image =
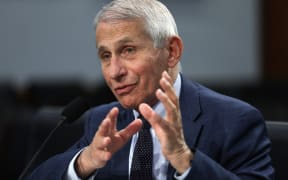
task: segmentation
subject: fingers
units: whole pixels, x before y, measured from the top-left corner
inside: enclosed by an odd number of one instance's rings
[[[177,119],[179,108],[179,101],[175,91],[173,87],[173,82],[171,78],[165,70],[162,74],[162,78],[160,80],[160,85],[162,89],[158,89],[156,92],[156,95],[158,99],[162,102],[166,110],[166,116],[168,121],[171,122],[175,122],[178,118]]]
[[[92,147],[94,147],[93,149],[102,151],[106,152],[107,150],[107,146],[108,148],[112,141],[111,137],[116,128],[116,121],[119,111],[117,108],[112,108],[100,125],[97,132],[96,133],[92,142]]]
[[[92,143],[94,144],[95,149],[101,150],[105,152],[109,151],[113,154],[114,153],[120,149],[133,135],[134,134],[139,131],[142,125],[142,121],[139,119],[137,119],[133,121],[125,128],[119,131],[118,131],[116,127],[117,125],[117,117],[119,113],[119,109],[115,107],[110,110],[110,111],[100,125],[98,130],[95,135]]]
[[[148,122],[152,125],[153,122],[149,120],[152,119],[158,119],[156,118],[155,118],[156,114],[152,108],[148,105],[144,103],[143,103],[139,105],[139,109],[140,113],[144,116],[144,118],[148,120]],[[154,118],[152,117],[154,116]]]
[[[132,121],[128,126],[120,131],[119,130],[119,134],[123,139],[123,141],[127,142],[131,137],[141,129],[143,123],[142,122],[140,119],[135,119],[137,120]]]
[[[142,121],[139,119],[137,119],[133,121],[125,128],[118,132],[117,131],[116,124],[117,126],[117,117],[119,112],[118,108],[114,107],[115,108],[112,108],[105,118],[100,126],[99,130],[99,134],[103,136],[106,136],[111,137],[115,136],[115,133],[119,133],[119,134],[123,139],[123,141],[127,141],[132,135],[139,131],[142,126]],[[103,143],[104,146],[108,146],[111,142],[111,138],[104,138]]]
[[[100,125],[91,143],[82,153],[85,157],[87,152],[89,155],[87,159],[93,163],[89,163],[95,168],[100,168],[104,166],[109,159],[111,159],[113,152],[109,150],[112,143],[112,140],[113,134],[116,128],[117,118],[119,112],[118,108],[112,108],[106,116],[105,118]]]
[[[139,105],[139,110],[140,112],[144,117],[151,125],[156,131],[160,130],[161,129],[167,129],[167,123],[163,120],[161,116],[154,111],[148,104],[144,103],[143,103]]]
[[[176,119],[177,111],[175,104],[173,104],[173,103],[169,98],[162,90],[158,89],[156,92],[156,95],[158,99],[162,102],[166,110],[166,117],[167,121],[172,122],[173,122],[173,119]]]
[[[119,112],[117,107],[111,109],[102,122],[99,127],[95,135],[91,144],[84,150],[82,154],[88,161],[88,167],[96,169],[103,167],[107,162],[107,161],[111,159],[112,155],[124,146],[124,145],[135,133],[139,131],[142,125],[142,122],[139,118],[133,121],[125,128],[119,131],[116,129],[117,119]]]
[[[175,91],[173,87],[173,83],[174,83],[172,79],[166,71],[165,70],[162,74],[162,78],[160,80],[160,85],[161,87],[167,95],[172,102],[173,103],[176,105],[178,105],[178,98]]]
[[[117,117],[119,112],[118,108],[115,107],[111,109],[109,113],[108,113],[103,121],[99,127],[98,131],[97,133],[101,136],[108,136],[114,131],[112,130],[116,130],[116,125]]]

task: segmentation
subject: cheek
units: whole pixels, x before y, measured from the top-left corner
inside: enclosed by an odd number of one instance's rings
[[[149,61],[150,62],[142,66],[141,71],[139,68],[139,71],[142,77],[144,76],[145,78],[144,86],[151,88],[154,90],[159,87],[159,81],[162,75],[162,72],[165,70],[167,70],[167,65],[165,64],[163,59],[153,59]]]
[[[102,74],[105,81],[108,86],[110,87],[111,82],[109,80],[108,72],[103,69],[102,70]]]
[[[161,77],[162,71],[162,69],[158,68],[154,68],[150,66],[151,67],[144,72],[145,76],[142,76],[143,80],[143,84],[142,84],[144,89],[145,89],[151,93],[151,91],[155,91],[158,87],[159,89],[159,81]]]

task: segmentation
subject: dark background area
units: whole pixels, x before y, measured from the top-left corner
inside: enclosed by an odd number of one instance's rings
[[[82,95],[97,94],[97,104],[107,103],[115,99],[107,87],[104,83],[98,83],[87,88],[80,82],[76,80],[69,80],[64,83],[56,81],[45,82],[37,81],[32,81],[24,88],[18,89],[9,81],[0,81],[0,156],[1,168],[0,179],[16,179],[41,143],[60,118],[60,113],[65,105],[77,96]],[[261,33],[261,78],[259,83],[245,85],[219,85],[204,83],[208,87],[224,94],[244,100],[258,108],[263,114],[267,121],[279,121],[288,122],[288,44],[288,1],[282,0],[263,0],[261,4],[261,23],[259,35]],[[83,121],[85,114],[76,123],[61,127],[54,135],[45,148],[34,166],[54,154],[64,150],[80,137],[83,126]],[[287,155],[283,153],[283,158],[287,158]]]

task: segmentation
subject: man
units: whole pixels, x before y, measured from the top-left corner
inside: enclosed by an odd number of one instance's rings
[[[216,179],[273,179],[274,172],[269,155],[270,149],[270,142],[267,136],[263,118],[256,109],[245,103],[235,99],[221,95],[183,77],[180,72],[180,59],[183,47],[182,41],[177,32],[177,28],[173,18],[168,9],[157,0],[115,0],[103,8],[95,18],[96,43],[104,77],[106,82],[114,94],[118,101],[91,109],[90,117],[87,121],[84,135],[77,143],[66,152],[50,159],[37,168],[32,174],[31,179],[129,179],[162,179],[195,179],[199,180]],[[148,129],[152,137],[153,152],[150,178],[145,177],[147,172],[142,175],[134,174],[137,144],[141,137],[140,133],[147,122],[152,127]],[[146,153],[146,147],[142,145],[142,153]],[[146,120],[139,120],[138,115],[143,116]],[[146,167],[141,165],[140,174]],[[150,161],[147,154],[146,164]]]

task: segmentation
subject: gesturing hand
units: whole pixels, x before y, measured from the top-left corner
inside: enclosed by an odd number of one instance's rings
[[[166,115],[164,119],[157,114],[148,104],[143,103],[139,106],[139,110],[151,125],[155,132],[160,142],[162,151],[164,156],[179,173],[185,172],[190,166],[190,161],[193,157],[193,154],[186,144],[184,137],[182,125],[182,121],[179,103],[179,101],[173,88],[173,83],[171,78],[166,71],[162,73],[162,77],[160,80],[160,85],[162,89],[157,89],[156,94],[157,98],[162,102],[164,106],[166,111]]]
[[[95,135],[91,144],[84,149],[78,158],[76,162],[76,170],[79,177],[85,178],[89,176],[93,172],[97,169],[101,168],[105,166],[108,160],[110,160],[113,154],[123,147],[126,142],[141,128],[142,124],[141,120],[137,119],[133,121],[125,128],[121,130],[117,130],[116,126],[117,118],[119,111],[117,108],[112,108],[100,125],[98,130]]]

